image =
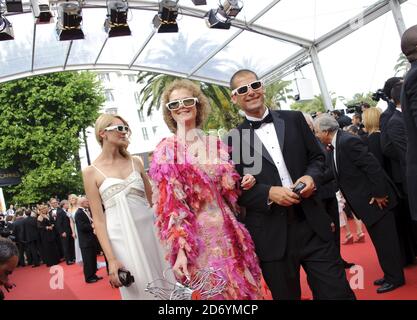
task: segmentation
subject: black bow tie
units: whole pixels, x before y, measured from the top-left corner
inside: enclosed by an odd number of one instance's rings
[[[327,144],[327,149],[330,151],[334,151],[334,146],[331,144]]]
[[[263,119],[259,121],[254,121],[248,120],[250,124],[253,129],[257,129],[261,127],[262,124],[267,123],[272,123],[273,121],[273,119],[271,113],[269,112],[267,116]]]

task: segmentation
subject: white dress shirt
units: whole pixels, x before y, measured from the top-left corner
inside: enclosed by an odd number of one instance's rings
[[[333,138],[331,143],[334,148],[333,151],[334,162],[336,171],[338,172],[337,166],[336,155],[336,143],[338,131],[336,131],[336,133]]]
[[[254,131],[263,144],[273,160],[281,178],[281,182],[283,187],[289,188],[293,185],[293,181],[288,170],[286,166],[280,146],[275,128],[274,123],[263,123],[260,128],[254,130]],[[270,111],[267,108],[265,112],[261,119],[248,116],[245,117],[251,121],[259,121],[263,119],[267,116]]]

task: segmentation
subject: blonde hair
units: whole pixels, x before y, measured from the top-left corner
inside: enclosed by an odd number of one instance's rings
[[[371,107],[373,108],[369,108],[364,111],[362,117],[363,123],[368,134],[370,134],[380,130],[380,124],[379,126],[380,120],[381,112],[379,108]]]
[[[40,204],[38,207],[38,212],[39,214],[43,214],[43,213],[42,211],[46,209],[46,215],[48,212],[48,206],[44,205],[45,204]]]
[[[95,131],[96,139],[102,148],[103,146],[103,140],[101,136],[100,138],[100,132],[104,130],[106,128],[111,125],[114,120],[117,119],[121,120],[124,124],[128,126],[128,125],[127,121],[122,118],[122,117],[118,115],[106,114],[101,114],[97,119],[95,123]],[[130,159],[130,153],[128,152],[126,147],[120,145],[119,150],[120,154],[126,159]]]
[[[168,103],[171,95],[173,91],[180,89],[184,89],[189,90],[193,97],[198,98],[198,101],[196,105],[197,110],[196,121],[196,127],[201,128],[204,124],[210,112],[210,106],[208,98],[204,94],[199,86],[189,80],[180,79],[174,81],[166,87],[162,95],[162,102],[163,114],[164,120],[171,132],[176,133],[177,129],[177,123],[172,116],[171,111],[166,108],[166,103]]]

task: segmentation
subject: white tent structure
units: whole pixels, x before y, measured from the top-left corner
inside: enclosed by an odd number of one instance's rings
[[[191,79],[226,85],[234,72],[241,68],[253,68],[267,83],[284,77],[307,62],[312,63],[326,106],[329,110],[333,108],[319,57],[320,52],[380,17],[389,13],[393,16],[400,36],[406,29],[401,9],[408,0],[352,0],[348,1],[322,0],[242,0],[244,8],[233,21],[230,30],[208,29],[204,16],[208,11],[219,6],[219,0],[207,0],[207,5],[197,6],[190,0],[179,0],[178,33],[158,33],[151,22],[159,7],[159,1],[129,1],[129,25],[132,32],[131,36],[109,38],[102,27],[107,13],[106,1],[86,0],[82,2],[83,16],[82,28],[85,35],[84,40],[58,41],[55,23],[45,24],[35,24],[29,0],[23,0],[23,13],[7,13],[2,14],[13,24],[14,40],[0,41],[0,83],[33,75],[70,70],[136,70],[170,74]],[[63,1],[51,0],[52,8]]]

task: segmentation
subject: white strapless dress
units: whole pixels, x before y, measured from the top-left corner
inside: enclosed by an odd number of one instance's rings
[[[105,210],[107,231],[113,251],[116,257],[134,277],[135,281],[129,288],[121,287],[120,290],[122,299],[146,300],[155,299],[153,295],[145,292],[146,285],[150,282],[163,278],[163,273],[170,267],[164,258],[164,253],[161,245],[156,235],[156,230],[154,226],[154,214],[147,201],[144,189],[144,184],[141,175],[134,169],[130,176],[124,180],[110,177],[106,177],[99,189]]]

